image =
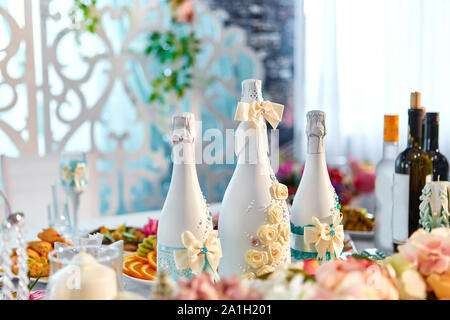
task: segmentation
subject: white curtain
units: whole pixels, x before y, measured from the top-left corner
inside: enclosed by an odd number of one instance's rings
[[[400,114],[400,150],[406,147],[407,133],[407,110],[409,106],[411,92],[419,90],[422,94],[422,103],[426,110],[440,112],[441,121],[440,132],[440,147],[443,154],[450,156],[450,0],[302,0],[297,10],[296,43],[296,116],[295,136],[296,154],[300,159],[304,159],[305,147],[304,121],[307,110],[320,109],[327,112],[327,134],[326,143],[327,157],[330,164],[341,164],[348,155],[375,163],[381,158],[384,114]]]

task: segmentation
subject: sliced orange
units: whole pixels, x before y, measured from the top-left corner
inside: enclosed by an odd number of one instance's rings
[[[128,269],[125,270],[124,268],[123,273],[131,277],[139,279],[143,279],[143,278],[140,274],[136,274],[136,273],[131,271]]]
[[[147,263],[147,261],[146,257],[142,257],[135,253],[127,255],[123,258],[124,262],[126,259],[127,261],[130,260],[135,260],[135,261],[137,260],[142,262],[143,263]]]
[[[147,258],[148,261],[146,262],[155,270],[157,270],[157,259],[156,252],[154,251],[148,253]]]
[[[140,261],[131,261],[126,263],[126,267],[125,271],[127,271],[126,275],[127,274],[133,277],[140,278],[142,278],[141,273],[140,271],[143,265]]]
[[[146,257],[142,257],[137,254],[135,254],[135,260],[137,260],[145,264],[148,263],[147,259]]]
[[[154,280],[156,276],[157,272],[148,264],[144,265],[143,266],[141,269],[141,272],[145,279],[148,280]]]

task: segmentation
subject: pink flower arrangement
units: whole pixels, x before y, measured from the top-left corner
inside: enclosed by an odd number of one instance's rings
[[[149,219],[148,223],[142,228],[142,232],[146,235],[144,236],[147,237],[151,235],[155,235],[157,234],[158,226],[158,220],[156,219]]]
[[[433,292],[438,299],[450,299],[450,228],[437,228],[428,232],[423,229],[420,229],[413,233],[404,245],[400,246],[398,255],[409,262],[415,267],[425,280],[428,286],[428,292]]]
[[[247,287],[242,280],[235,276],[229,279],[222,279],[218,282],[214,283],[211,277],[207,272],[194,277],[190,280],[182,279],[178,281],[179,288],[179,292],[176,299],[181,300],[217,300],[221,299],[230,300],[258,300],[262,298],[262,295],[255,289]]]
[[[413,264],[414,264],[420,273],[425,276],[428,276],[435,273],[440,274],[450,270],[450,228],[436,228],[430,232],[420,229],[413,233],[404,245],[399,247],[399,253]]]
[[[368,260],[349,257],[347,260],[338,259],[329,261],[320,266],[316,271],[315,278],[320,288],[309,298],[314,299],[382,299],[395,300],[399,298],[398,290],[385,270],[379,265]]]

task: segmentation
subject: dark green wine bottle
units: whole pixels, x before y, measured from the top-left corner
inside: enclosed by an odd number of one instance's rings
[[[432,161],[433,165],[433,181],[448,181],[449,175],[449,164],[447,159],[439,150],[439,113],[426,113],[425,116],[424,146],[424,150],[430,157]]]
[[[411,108],[408,112],[409,119],[408,132],[408,141],[407,148],[397,156],[395,163],[394,183],[393,192],[393,221],[392,219],[394,249],[397,249],[397,246],[403,244],[411,234],[419,228],[419,212],[420,198],[422,190],[426,183],[432,180],[433,170],[432,162],[428,154],[422,150],[421,144],[422,138],[422,130],[423,110],[419,108]]]

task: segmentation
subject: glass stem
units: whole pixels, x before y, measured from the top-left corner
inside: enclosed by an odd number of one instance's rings
[[[72,230],[73,236],[77,236],[79,231],[78,228],[79,227],[78,223],[79,221],[78,216],[79,202],[80,194],[72,191],[71,199],[73,208],[73,232]]]

